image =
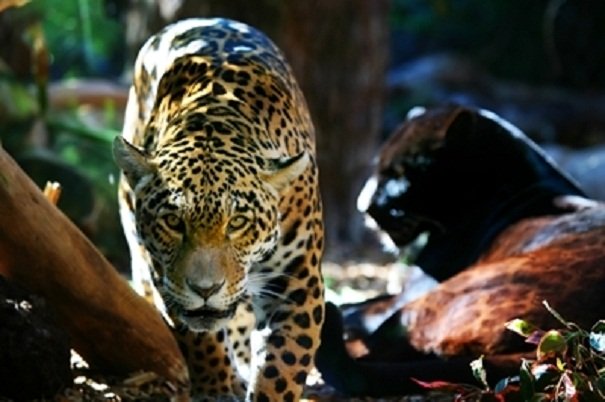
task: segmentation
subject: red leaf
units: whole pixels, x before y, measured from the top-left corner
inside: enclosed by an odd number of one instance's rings
[[[575,402],[579,402],[579,398],[577,390],[572,380],[567,373],[563,373],[561,377],[561,381],[563,386],[564,394],[565,401]]]
[[[436,390],[452,392],[464,392],[468,390],[468,387],[460,384],[457,384],[444,381],[436,381],[426,382],[419,380],[415,378],[410,379],[415,382],[419,385],[425,389],[432,390]]]

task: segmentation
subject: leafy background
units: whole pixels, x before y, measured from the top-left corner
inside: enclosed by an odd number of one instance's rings
[[[605,83],[605,23],[605,2],[597,0],[497,0],[488,2],[477,0],[391,0],[389,13],[390,55],[382,136],[386,137],[411,107],[419,104],[428,105],[452,100],[491,108],[520,125],[537,140],[580,148],[602,144],[605,139],[605,102],[602,94]],[[125,19],[130,3],[113,0],[74,0],[48,1],[34,0],[22,7],[9,9],[0,14],[0,39],[11,44],[0,50],[0,139],[5,147],[41,185],[48,179],[61,181],[65,190],[59,206],[81,227],[120,270],[127,272],[127,256],[117,217],[115,195],[117,172],[109,150],[110,141],[120,130],[125,90],[133,52],[127,46]],[[67,88],[87,86],[99,84],[114,95],[85,104],[63,97],[59,105],[53,95]]]

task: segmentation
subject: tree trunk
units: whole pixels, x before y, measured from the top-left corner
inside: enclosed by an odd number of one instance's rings
[[[152,371],[179,386],[188,383],[187,369],[174,338],[156,310],[130,288],[128,284],[71,222],[48,200],[0,146],[0,229],[0,274],[12,280],[44,298],[54,311],[59,325],[67,331],[71,339],[72,347],[81,354],[90,365],[110,374],[125,374],[140,370]]]
[[[308,102],[317,130],[317,143],[320,172],[320,182],[325,212],[327,257],[346,258],[361,248],[364,234],[361,215],[356,208],[357,196],[369,172],[369,167],[379,142],[385,91],[385,79],[388,57],[388,0],[339,0],[321,1],[287,1],[282,22],[283,34],[280,38]]]

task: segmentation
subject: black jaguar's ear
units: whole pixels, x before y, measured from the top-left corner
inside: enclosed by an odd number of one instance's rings
[[[304,151],[292,157],[280,158],[265,160],[264,163],[265,167],[264,172],[261,173],[261,177],[272,186],[275,190],[279,192],[304,172],[310,162],[310,158],[307,151]]]
[[[121,136],[117,136],[113,142],[113,154],[117,164],[123,172],[131,188],[134,188],[141,179],[146,176],[153,173],[152,167],[148,161],[145,153],[130,143]]]
[[[477,120],[477,113],[471,110],[463,108],[459,108],[452,117],[450,122],[446,129],[446,139],[450,141],[458,139],[467,139],[475,133]]]

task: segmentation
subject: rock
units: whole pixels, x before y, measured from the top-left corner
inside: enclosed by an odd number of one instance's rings
[[[72,382],[70,366],[70,350],[67,335],[63,330],[55,325],[53,315],[43,299],[26,291],[21,287],[0,276],[0,336],[0,399],[4,397],[16,400],[30,400],[36,398],[49,398]]]
[[[600,145],[579,149],[575,149],[553,144],[543,146],[543,148],[554,160],[561,168],[577,181],[579,185],[586,193],[591,198],[605,202],[605,186],[603,186],[603,179],[605,176],[605,145]]]

